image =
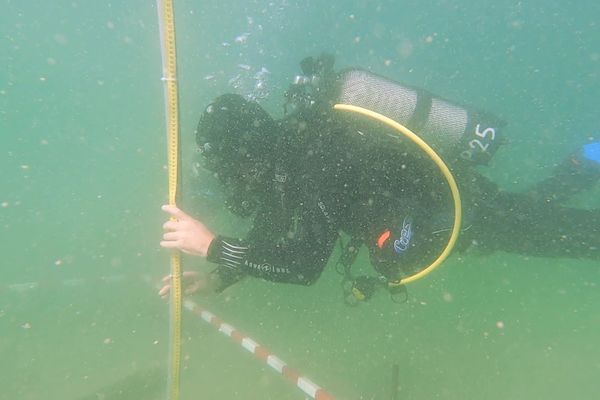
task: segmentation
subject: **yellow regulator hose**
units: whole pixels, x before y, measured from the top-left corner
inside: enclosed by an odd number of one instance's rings
[[[344,104],[336,104],[333,109],[356,113],[370,118],[380,122],[394,129],[400,134],[405,136],[422,149],[432,160],[436,164],[448,183],[453,198],[454,206],[454,223],[448,243],[436,260],[430,265],[414,274],[397,281],[389,282],[389,286],[394,287],[413,282],[425,276],[431,272],[443,262],[451,252],[456,242],[460,232],[462,213],[460,194],[455,180],[451,172],[445,163],[431,147],[417,135],[407,128],[395,121],[383,115],[361,107]]]

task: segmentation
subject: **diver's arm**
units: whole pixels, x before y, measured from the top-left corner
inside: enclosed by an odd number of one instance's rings
[[[248,242],[243,240],[224,237],[217,237],[209,253],[208,261],[220,264],[215,272],[223,281],[221,290],[234,283],[246,274],[270,281],[305,285],[312,285],[320,275],[329,257],[329,250],[305,248],[306,254],[299,253],[296,249],[290,249],[285,246],[274,246],[266,248],[248,246]],[[231,250],[235,248],[236,254],[232,254]]]
[[[222,277],[225,288],[227,282],[233,283],[245,275],[249,275],[271,281],[304,285],[311,285],[318,279],[328,260],[337,237],[337,233],[331,228],[317,215],[309,213],[303,216],[300,228],[294,233],[288,232],[288,228],[281,230],[277,223],[263,216],[259,215],[254,227],[245,240],[221,236],[217,236],[208,249],[207,260],[219,264],[215,273]]]
[[[216,236],[203,224],[188,215],[174,206],[163,206],[163,210],[177,219],[165,222],[162,247],[178,249],[186,253],[199,256],[206,256],[208,261],[219,265],[210,275],[211,285],[217,293],[248,275],[272,281],[308,285],[314,283],[321,273],[328,259],[337,237],[336,231],[330,228],[318,212],[305,212],[302,216],[295,232],[288,232],[289,221],[275,221],[269,210],[264,211],[257,216],[254,227],[245,240]]]

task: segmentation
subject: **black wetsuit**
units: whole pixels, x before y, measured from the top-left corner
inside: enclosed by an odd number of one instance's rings
[[[245,239],[218,236],[209,247],[208,260],[219,265],[215,272],[222,281],[221,290],[246,275],[279,282],[309,285],[316,281],[326,265],[341,231],[364,243],[369,250],[372,263],[380,274],[390,279],[396,279],[428,265],[437,257],[447,242],[452,224],[452,201],[447,184],[433,163],[414,148],[404,151],[396,147],[374,142],[367,133],[358,130],[329,112],[321,113],[312,110],[279,121],[280,136],[272,176],[262,192],[252,228]],[[498,250],[536,256],[600,258],[600,210],[581,210],[562,207],[558,198],[549,201],[549,190],[536,188],[538,193],[510,193],[499,190],[497,186],[471,169],[458,167],[454,171],[461,192],[464,217],[463,231],[457,246],[460,250],[472,245],[486,251]],[[596,176],[578,180],[572,178],[572,191],[578,190],[576,182],[590,183],[600,175],[600,170]]]

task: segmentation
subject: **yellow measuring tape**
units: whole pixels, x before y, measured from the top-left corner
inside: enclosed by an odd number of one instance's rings
[[[389,286],[394,287],[409,283],[417,280],[427,275],[442,263],[448,256],[452,250],[457,240],[460,231],[462,215],[461,201],[459,191],[455,180],[451,172],[444,162],[430,146],[417,135],[407,128],[395,121],[383,115],[361,107],[344,104],[336,104],[333,108],[337,110],[348,111],[363,115],[383,123],[391,127],[408,138],[421,148],[434,162],[438,167],[447,181],[453,198],[454,206],[454,222],[451,234],[448,243],[442,252],[432,264],[418,272],[412,275],[395,282],[389,282]]]
[[[168,201],[170,205],[176,205],[179,165],[179,123],[176,58],[176,49],[173,6],[172,0],[157,0],[161,43],[164,87],[165,91],[165,103],[168,155]],[[168,399],[175,400],[179,399],[179,391],[181,348],[181,321],[182,301],[181,278],[182,272],[180,254],[178,250],[172,250],[171,256],[170,322],[169,374],[168,389]]]

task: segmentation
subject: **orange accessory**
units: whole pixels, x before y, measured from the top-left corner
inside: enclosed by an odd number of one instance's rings
[[[377,246],[381,249],[385,243],[387,239],[389,239],[391,232],[390,230],[386,230],[380,235],[377,241]]]

